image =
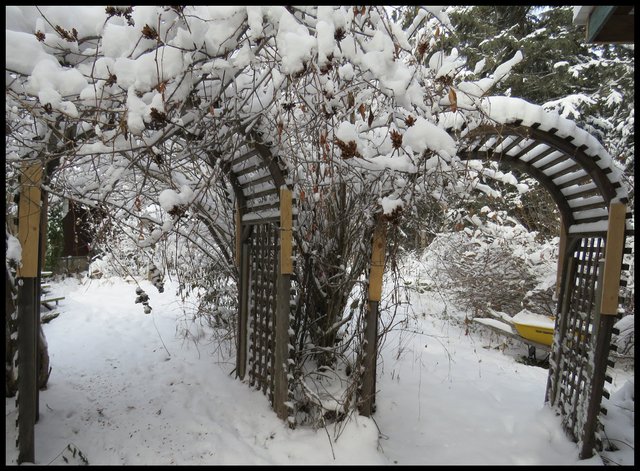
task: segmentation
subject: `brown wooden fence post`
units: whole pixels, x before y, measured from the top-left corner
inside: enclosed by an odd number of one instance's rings
[[[567,318],[570,307],[572,291],[572,286],[575,282],[575,259],[573,255],[574,250],[579,241],[574,238],[564,250],[565,258],[562,266],[566,265],[562,271],[563,276],[560,291],[558,295],[557,312],[557,319],[555,325],[555,329],[553,347],[550,357],[551,368],[550,366],[545,396],[545,401],[554,406],[556,402],[559,387],[561,368],[561,361],[563,356],[562,345],[565,340],[567,328]]]
[[[34,429],[37,413],[37,342],[38,308],[39,302],[37,295],[40,235],[40,223],[42,166],[38,163],[25,168],[22,174],[19,206],[18,211],[18,236],[22,250],[22,264],[17,268],[18,286],[18,418],[18,464],[25,462],[34,462]]]
[[[595,308],[599,310],[599,323],[593,327],[596,333],[594,355],[594,371],[582,440],[582,447],[580,453],[580,459],[587,459],[593,456],[593,452],[595,448],[595,435],[604,387],[613,326],[617,320],[621,272],[625,239],[625,229],[626,205],[622,203],[610,203],[609,214],[602,279],[602,284],[599,291],[600,305]]]
[[[238,282],[238,307],[239,311],[237,331],[236,373],[237,378],[244,379],[246,373],[247,353],[248,317],[248,309],[250,282],[249,275],[250,266],[249,261],[249,250],[248,243],[243,238],[242,211],[238,205],[235,216],[236,226],[236,239],[235,243],[236,255],[236,261],[238,268],[239,277]]]
[[[555,295],[558,299],[562,286],[563,274],[564,261],[566,257],[567,235],[567,229],[564,223],[564,219],[561,215],[560,219],[559,244],[559,250],[557,266],[556,286]]]
[[[375,401],[376,379],[377,330],[378,324],[378,313],[379,303],[381,299],[385,257],[386,239],[386,227],[383,220],[379,220],[378,224],[374,232],[372,245],[371,266],[369,278],[368,303],[368,308],[366,313],[364,339],[364,356],[363,363],[364,369],[360,391],[360,413],[365,416],[370,416],[373,412],[373,406]]]
[[[293,272],[292,253],[292,195],[290,190],[283,187],[280,191],[280,245],[279,272],[277,278],[277,285],[275,321],[274,384],[274,408],[279,419],[286,420],[289,414],[286,404],[289,392],[287,373],[288,368],[289,324],[289,318],[290,310],[289,301],[291,285],[291,276]]]
[[[621,272],[625,239],[625,229],[626,205],[618,202],[610,204],[606,245],[605,250],[605,261],[603,277],[603,283],[600,313],[606,315],[616,316],[618,312]]]
[[[242,222],[241,211],[239,207],[237,207],[235,213],[235,249],[236,265],[239,270],[241,265],[240,261],[241,257],[242,243]]]

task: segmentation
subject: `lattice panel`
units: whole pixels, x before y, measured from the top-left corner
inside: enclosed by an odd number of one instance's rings
[[[570,291],[567,295],[568,305],[563,319],[559,318],[557,335],[560,343],[559,357],[556,364],[551,365],[553,376],[557,375],[557,383],[551,387],[555,389],[555,405],[561,413],[564,428],[576,441],[580,440],[585,425],[587,405],[590,399],[591,385],[594,369],[593,358],[596,315],[597,292],[599,285],[598,279],[599,263],[604,251],[604,239],[600,237],[587,237],[580,240],[572,254],[573,270],[569,275],[573,281],[570,285]]]
[[[275,223],[254,225],[249,244],[250,277],[249,316],[248,322],[249,330],[248,361],[250,385],[262,390],[272,405],[274,392],[275,336],[276,282],[278,273],[279,239],[279,228]]]

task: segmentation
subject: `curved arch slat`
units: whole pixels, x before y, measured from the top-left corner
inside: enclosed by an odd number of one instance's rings
[[[583,144],[578,148],[571,142],[577,139],[558,137],[558,128],[552,128],[548,131],[541,130],[544,126],[530,127],[512,123],[496,123],[492,125],[484,124],[460,134],[461,144],[458,156],[462,159],[472,159],[504,161],[535,178],[549,191],[560,210],[572,233],[584,230],[593,231],[595,226],[573,225],[575,221],[585,218],[583,214],[575,215],[578,209],[585,211],[591,209],[608,208],[609,204],[616,201],[627,202],[628,198],[618,169],[613,168],[612,159],[604,149],[599,149],[602,155],[598,154],[590,147]],[[609,213],[600,215],[605,222]],[[602,233],[606,232],[606,226],[601,226]],[[574,128],[576,133],[585,131]],[[600,196],[599,200],[594,200],[593,196]],[[593,205],[589,208],[584,208],[585,205]]]

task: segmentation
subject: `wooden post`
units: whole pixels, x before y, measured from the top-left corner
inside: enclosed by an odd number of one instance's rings
[[[291,191],[283,187],[280,191],[280,273],[285,274],[293,274],[292,248],[292,196]]]
[[[370,276],[369,282],[368,297],[369,301],[375,301],[379,302],[381,300],[383,276],[385,259],[386,237],[386,227],[384,222],[380,221],[375,229],[373,237]]]
[[[235,236],[235,248],[236,265],[239,269],[241,265],[240,261],[241,257],[242,243],[242,229],[241,212],[238,206],[235,213],[235,223],[236,227]]]
[[[360,413],[365,416],[370,416],[373,412],[373,406],[375,401],[376,377],[377,332],[378,324],[378,309],[381,298],[385,258],[386,236],[386,227],[384,222],[380,220],[374,232],[372,246],[371,265],[369,278],[368,301],[368,306],[366,314],[364,337],[364,355],[363,362],[364,370],[360,392]]]
[[[560,293],[562,286],[563,267],[566,256],[567,236],[567,229],[561,215],[560,220],[559,245],[559,250],[557,266],[556,286],[555,295],[557,300]]]
[[[37,370],[36,366],[37,348],[37,332],[35,296],[36,292],[36,278],[22,278],[18,290],[18,380],[18,396],[17,400],[18,416],[17,420],[18,430],[18,464],[26,462],[34,463],[35,450],[34,445],[35,438],[34,429],[36,420],[37,382]]]
[[[26,462],[34,463],[34,429],[37,413],[37,318],[39,301],[37,297],[38,268],[39,262],[41,192],[42,166],[37,164],[24,168],[21,180],[21,187],[18,211],[18,236],[22,249],[22,262],[17,271],[18,281],[18,436],[18,464]]]
[[[242,212],[240,204],[238,201],[235,215],[236,231],[235,249],[236,253],[236,261],[239,273],[238,286],[238,305],[239,313],[238,320],[236,364],[236,378],[244,379],[246,373],[247,353],[248,319],[248,308],[250,284],[250,279],[249,248],[248,244],[243,238]]]
[[[605,259],[602,288],[602,295],[600,309],[601,315],[610,315],[614,316],[618,313],[620,281],[624,247],[625,235],[625,228],[626,206],[622,202],[610,203],[607,236],[605,250]]]
[[[18,267],[17,276],[24,278],[37,277],[38,273],[38,251],[40,239],[39,231],[40,225],[41,192],[40,187],[42,176],[42,168],[38,163],[24,169],[21,180],[21,188],[18,212],[18,237],[22,247],[22,264]]]
[[[549,369],[547,384],[545,395],[545,401],[553,406],[556,402],[559,382],[560,380],[560,362],[563,354],[562,345],[566,335],[568,310],[569,312],[573,286],[575,282],[575,259],[572,253],[578,243],[579,245],[579,239],[573,239],[568,250],[565,248],[564,252],[569,255],[566,265],[566,270],[562,271],[563,277],[561,281],[562,288],[559,294],[557,313],[558,318],[555,323],[554,346],[557,338],[558,347],[556,351],[552,349],[550,357],[554,359],[555,367]]]
[[[595,435],[598,416],[600,412],[613,326],[617,319],[621,270],[624,251],[626,207],[623,203],[616,202],[610,204],[604,263],[602,274],[598,279],[602,281],[595,300],[600,299],[600,309],[596,315],[597,323],[594,327],[595,342],[593,366],[594,367],[586,419],[582,439],[582,447],[579,455],[580,459],[587,459],[593,456],[595,445]]]
[[[237,341],[236,372],[236,376],[242,380],[246,375],[247,351],[248,321],[248,308],[250,284],[250,278],[249,247],[247,242],[242,241],[240,249],[239,266],[239,284],[238,288],[239,304],[239,311]]]
[[[292,197],[290,189],[282,188],[280,192],[280,247],[279,272],[277,277],[275,322],[274,383],[274,408],[278,417],[285,421],[289,414],[287,405],[289,388],[287,374],[288,370],[289,330],[289,321],[290,309],[289,302],[291,283],[291,276],[293,272],[292,253]]]
[[[598,327],[598,334],[595,341],[594,356],[594,370],[591,383],[591,388],[582,438],[582,447],[579,454],[579,459],[587,459],[592,457],[595,446],[595,438],[597,419],[600,409],[606,375],[607,363],[613,326],[616,321],[616,317],[611,315],[601,315]]]

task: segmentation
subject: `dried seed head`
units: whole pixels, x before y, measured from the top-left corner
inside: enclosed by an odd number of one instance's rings
[[[145,38],[153,40],[158,40],[159,38],[158,32],[157,32],[155,28],[147,24],[146,23],[142,30],[142,36]]]
[[[342,159],[348,159],[354,157],[362,157],[357,150],[357,145],[355,141],[350,141],[347,143],[337,138],[336,137],[335,142],[342,152]]]
[[[117,81],[117,76],[114,74],[110,74],[108,78],[105,82],[105,85],[108,86],[114,85]]]
[[[428,41],[426,37],[427,36],[423,36],[419,42],[417,46],[417,58],[421,60],[424,56],[428,49],[429,42]]]
[[[391,134],[391,139],[393,148],[395,149],[399,149],[402,145],[402,136],[398,131],[394,130],[392,130],[390,136]]]

